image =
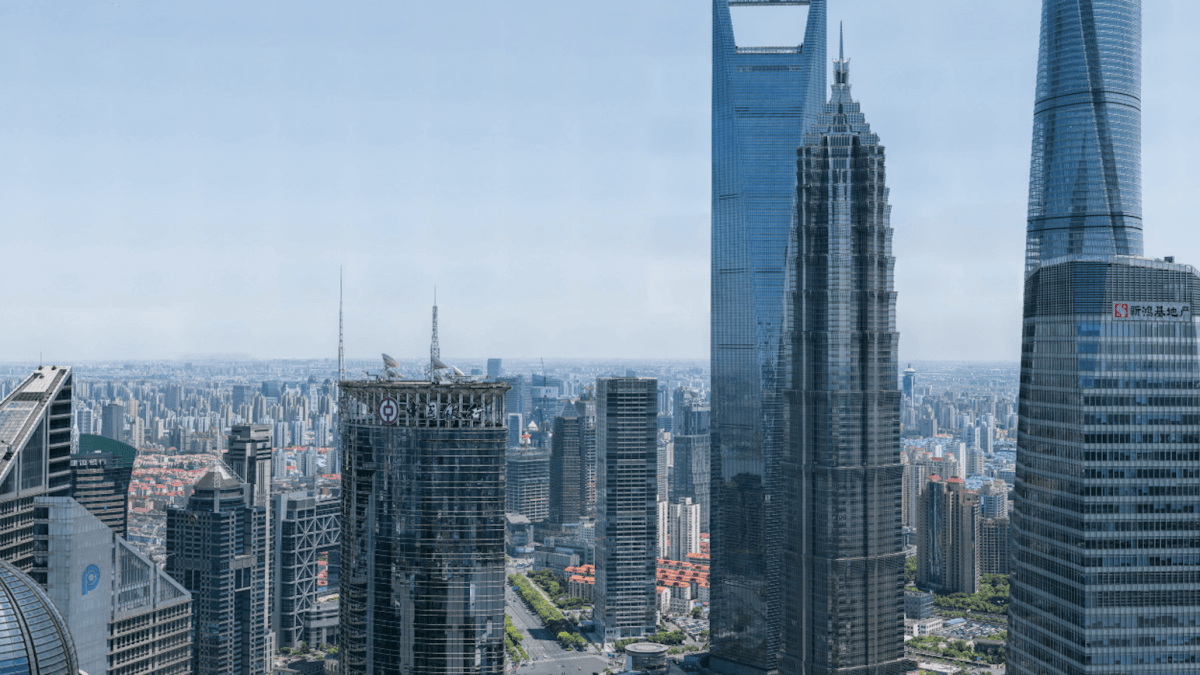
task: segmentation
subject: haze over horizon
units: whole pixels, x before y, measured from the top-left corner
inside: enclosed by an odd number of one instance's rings
[[[596,7],[562,2],[478,2],[466,13],[435,5],[372,2],[339,7],[312,2],[183,5],[124,0],[67,6],[19,1],[0,5],[0,84],[9,103],[0,112],[0,221],[8,237],[0,362],[60,362],[180,359],[189,354],[243,354],[256,358],[331,358],[336,354],[338,269],[345,268],[345,332],[348,353],[414,359],[428,353],[430,304],[437,285],[442,351],[516,358],[708,359],[711,12],[707,3],[612,2]],[[863,0],[829,6],[831,47],[844,20],[854,94],[888,151],[902,360],[1017,361],[1039,3],[1033,0],[983,7],[945,1],[903,4]],[[1199,264],[1200,236],[1183,199],[1198,175],[1187,149],[1200,141],[1200,131],[1187,117],[1197,97],[1187,65],[1200,55],[1190,29],[1200,20],[1200,5],[1179,1],[1148,4],[1144,14],[1143,188],[1146,254]],[[734,24],[741,44],[795,44],[803,34],[802,9],[738,9]]]

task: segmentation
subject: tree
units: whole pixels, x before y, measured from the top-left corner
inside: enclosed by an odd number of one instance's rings
[[[694,607],[691,612],[691,616],[693,619],[697,619],[701,618],[702,614],[702,608],[698,607]]]

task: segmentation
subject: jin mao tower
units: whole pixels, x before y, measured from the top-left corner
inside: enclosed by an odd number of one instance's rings
[[[901,393],[897,384],[898,361],[892,250],[884,149],[851,95],[848,59],[835,60],[832,96],[797,152],[795,222],[788,247],[784,337],[780,360],[785,372],[781,396],[787,432],[783,471],[788,486],[782,543],[785,558],[784,611],[780,672],[815,675],[891,675],[908,672],[903,646],[902,468],[899,446]]]

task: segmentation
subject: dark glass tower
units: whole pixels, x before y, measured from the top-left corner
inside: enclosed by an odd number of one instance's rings
[[[711,487],[711,661],[714,671],[729,673],[765,673],[775,668],[782,603],[779,462],[781,442],[778,405],[774,405],[782,325],[785,255],[795,193],[795,152],[823,105],[826,80],[826,13],[824,0],[801,1],[713,0],[711,349],[712,381]],[[757,47],[736,45],[729,6],[789,5],[810,5],[802,45]]]
[[[137,450],[130,445],[101,436],[87,434],[79,434],[79,452],[71,455],[71,496],[88,510],[122,537],[126,536],[129,501],[128,496]]]
[[[192,594],[195,636],[193,644],[191,672],[196,675],[265,675],[271,668],[267,623],[266,562],[268,533],[266,527],[266,509],[252,505],[249,487],[224,465],[217,465],[208,471],[194,486],[186,508],[168,508],[165,572]]]
[[[505,394],[510,387],[502,383],[394,381],[341,381],[339,445],[342,453],[342,538],[339,642],[342,674],[349,675],[500,675],[504,672],[505,484]]]
[[[901,538],[902,467],[899,446],[901,393],[899,389],[892,250],[884,150],[850,93],[848,59],[835,60],[833,94],[797,151],[795,224],[788,245],[784,335],[781,361],[784,371],[781,400],[787,432],[783,471],[787,484],[784,546],[784,616],[780,672],[813,675],[889,675],[908,672],[903,649],[903,550]]]
[[[575,523],[586,514],[588,485],[585,460],[587,426],[584,418],[579,413],[574,403],[567,403],[554,419],[549,468],[549,521],[556,524]]]
[[[1070,254],[1099,255],[1141,255],[1142,233],[1140,182],[1141,6],[1140,0],[1043,0],[1033,136],[1026,259],[1026,271],[1032,271],[1039,263]]]
[[[1040,235],[1043,255],[1027,257],[1023,324],[1018,439],[1011,547],[1008,668],[1014,675],[1194,672],[1200,660],[1200,420],[1200,368],[1195,310],[1200,298],[1200,275],[1193,266],[1141,257],[1138,129],[1141,3],[1136,0],[1077,1],[1045,0],[1030,195],[1030,241],[1033,254]],[[1066,204],[1072,209],[1062,228],[1042,231],[1044,207]],[[1043,108],[1061,106],[1070,124],[1047,125]],[[1071,163],[1051,163],[1073,145],[1077,150]]]

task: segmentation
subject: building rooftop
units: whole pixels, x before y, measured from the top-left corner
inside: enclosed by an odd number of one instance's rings
[[[67,367],[49,366],[39,366],[28,378],[0,402],[0,476],[6,474],[11,461],[27,442],[46,408],[57,395],[69,376],[71,370]]]

